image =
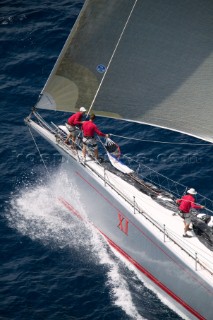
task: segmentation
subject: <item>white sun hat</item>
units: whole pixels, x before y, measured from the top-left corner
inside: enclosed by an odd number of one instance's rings
[[[193,188],[191,188],[186,192],[193,195],[196,195],[197,193],[195,189]]]
[[[80,107],[80,112],[86,112],[87,111],[84,107]]]

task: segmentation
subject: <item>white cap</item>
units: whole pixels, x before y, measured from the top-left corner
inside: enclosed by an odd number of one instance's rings
[[[186,192],[193,195],[196,195],[197,193],[195,189],[193,188],[191,188]]]
[[[84,107],[80,107],[80,112],[86,112],[87,111]]]

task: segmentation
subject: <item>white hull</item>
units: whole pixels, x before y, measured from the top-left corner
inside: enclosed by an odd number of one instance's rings
[[[30,120],[29,125],[33,128],[57,149],[67,160],[68,171],[72,180],[79,191],[80,199],[86,206],[87,215],[92,224],[103,234],[111,245],[145,275],[159,293],[164,296],[179,310],[179,314],[190,319],[212,319],[213,293],[213,276],[209,271],[213,270],[213,253],[209,250],[195,237],[188,239],[182,238],[183,228],[183,220],[178,216],[173,216],[171,211],[165,208],[111,172],[105,170],[98,164],[93,161],[88,161],[84,166],[67,146],[56,142],[54,135]],[[82,215],[78,208],[74,208],[72,203],[67,204],[66,195],[62,201],[70,210],[73,214]],[[195,261],[196,254],[199,261],[206,269]]]

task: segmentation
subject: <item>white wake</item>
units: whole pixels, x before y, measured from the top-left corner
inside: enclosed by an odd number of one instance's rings
[[[69,180],[65,172],[61,169],[53,175],[49,181],[43,184],[38,183],[34,186],[21,189],[17,194],[12,197],[10,209],[7,214],[9,225],[17,230],[23,235],[27,236],[34,240],[38,241],[45,245],[56,248],[63,248],[65,247],[76,250],[83,251],[90,262],[98,265],[102,265],[106,266],[107,278],[108,279],[106,284],[110,290],[111,300],[113,304],[119,307],[132,319],[144,319],[138,312],[134,304],[128,284],[120,270],[119,265],[112,255],[104,239],[86,219],[83,222],[69,212],[59,200],[64,194],[73,207],[78,209],[86,217],[86,207],[80,202],[78,190]]]

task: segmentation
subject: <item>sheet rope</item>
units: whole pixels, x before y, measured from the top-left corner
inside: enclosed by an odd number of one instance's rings
[[[106,76],[112,61],[114,57],[121,40],[126,29],[133,12],[136,6],[138,0],[135,0],[133,4],[132,8],[127,19],[122,31],[116,45],[113,51],[110,59],[106,68],[106,70],[102,78],[95,95],[88,111],[87,116],[87,118],[93,106],[99,92],[103,82]]]
[[[139,141],[144,142],[158,143],[163,144],[181,145],[185,145],[198,146],[213,146],[213,144],[203,143],[198,143],[194,144],[196,143],[179,142],[160,141],[158,140],[150,140],[138,138],[127,137],[119,135],[117,135],[110,133],[110,136],[118,137],[124,139]]]

